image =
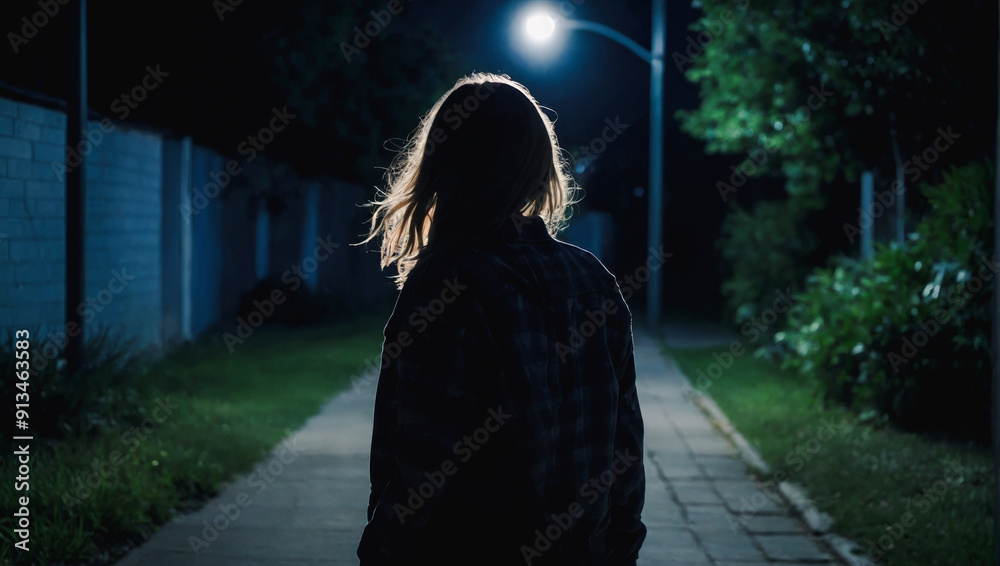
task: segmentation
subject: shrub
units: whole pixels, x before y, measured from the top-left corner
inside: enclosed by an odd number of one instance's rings
[[[264,278],[243,296],[239,304],[237,316],[255,326],[256,324],[252,317],[262,320],[264,324],[282,324],[293,327],[313,325],[333,317],[331,310],[325,302],[323,297],[312,292],[304,285],[293,291],[286,285],[273,278]],[[273,300],[277,291],[280,304],[275,304]]]
[[[760,203],[750,212],[736,206],[723,223],[723,235],[718,244],[727,265],[731,266],[731,276],[723,282],[722,290],[727,299],[728,318],[740,326],[772,305],[776,289],[783,291],[789,286],[796,290],[805,278],[807,270],[803,265],[803,260],[815,246],[815,239],[811,234],[802,230],[803,211],[792,201],[768,201]]]
[[[871,262],[839,257],[831,267],[813,272],[798,304],[790,311],[788,330],[774,336],[787,365],[817,376],[826,384],[826,395],[911,430],[946,432],[980,440],[989,439],[990,334],[993,264],[988,255],[992,250],[992,217],[993,165],[975,163],[946,173],[940,185],[922,187],[930,209],[904,247],[893,244],[877,247]]]

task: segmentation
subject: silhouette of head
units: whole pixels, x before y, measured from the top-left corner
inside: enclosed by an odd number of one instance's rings
[[[423,250],[439,243],[467,237],[489,235],[507,219],[518,214],[541,217],[552,236],[562,227],[572,200],[573,185],[560,151],[552,123],[525,87],[506,76],[478,73],[460,79],[428,112],[406,146],[397,156],[388,172],[388,188],[376,205],[369,241],[382,233],[381,262],[383,267],[396,263],[399,273],[397,283],[401,286]]]

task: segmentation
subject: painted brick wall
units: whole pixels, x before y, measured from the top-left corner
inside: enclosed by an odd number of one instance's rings
[[[341,245],[310,277],[316,291],[340,298],[338,313],[390,307],[396,292],[378,268],[378,255],[352,245],[364,230],[362,213],[358,207],[364,199],[363,188],[339,183],[317,185],[310,199],[292,197],[285,212],[266,219],[266,241],[257,242],[258,202],[249,194],[222,195],[197,205],[198,214],[183,215],[183,203],[192,203],[190,192],[205,192],[213,172],[223,171],[225,158],[198,145],[183,151],[176,140],[165,140],[160,134],[130,129],[113,120],[102,125],[91,122],[88,129],[92,143],[87,162],[85,277],[87,301],[80,306],[89,332],[106,327],[116,337],[134,339],[136,346],[156,346],[232,325],[242,295],[254,285],[258,257],[266,260],[268,271],[277,276],[313,253],[317,234]],[[72,158],[67,165],[65,149],[66,117],[61,111],[0,97],[0,337],[22,328],[33,330],[32,344],[51,359],[57,349],[43,346],[64,342],[65,230],[65,168],[76,164]]]
[[[95,144],[88,162],[85,289],[90,302],[82,307],[91,329],[104,326],[143,345],[155,344],[159,339],[160,307],[159,245],[161,178],[161,141],[158,135],[116,127]],[[42,338],[58,333],[64,328],[65,224],[65,113],[0,97],[0,234],[7,234],[0,239],[0,331],[5,333],[21,327],[43,331],[32,342],[41,347]],[[102,131],[96,123],[90,124],[90,131]]]
[[[88,305],[86,313],[93,314],[93,324],[107,327],[117,335],[134,337],[140,344],[150,345],[159,343],[161,319],[160,237],[161,227],[162,141],[159,135],[119,127],[107,134],[89,158],[87,167],[86,286],[88,298],[94,297],[95,305]]]

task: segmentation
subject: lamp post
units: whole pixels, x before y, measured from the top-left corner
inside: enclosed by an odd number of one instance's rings
[[[84,366],[84,321],[79,306],[85,301],[85,223],[87,158],[82,157],[78,166],[66,171],[65,200],[65,246],[66,261],[65,314],[67,339],[66,354],[69,372],[72,376]],[[87,65],[87,5],[86,0],[80,0],[70,7],[71,14],[69,74],[70,88],[67,100],[67,116],[66,139],[67,147],[79,149],[87,129],[88,112]]]
[[[625,47],[651,65],[650,98],[649,177],[648,236],[648,253],[657,254],[663,242],[663,167],[662,163],[663,147],[663,119],[664,101],[663,78],[666,29],[666,17],[665,0],[652,0],[652,32],[651,49],[647,50],[630,38],[606,25],[584,20],[561,20],[558,24],[568,30],[580,30],[594,32],[610,39]],[[650,277],[647,287],[647,322],[652,332],[657,335],[661,332],[660,322],[662,309],[662,266],[650,270]],[[525,21],[528,37],[537,42],[548,40],[557,29],[557,19],[550,12],[542,10],[534,13]]]

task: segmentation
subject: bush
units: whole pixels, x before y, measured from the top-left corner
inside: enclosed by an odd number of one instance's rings
[[[727,298],[728,317],[739,326],[765,310],[773,304],[775,292],[790,287],[797,290],[808,272],[802,262],[815,246],[815,238],[801,228],[804,211],[792,201],[767,201],[760,203],[750,212],[738,207],[728,214],[723,225],[723,234],[718,246],[727,265],[731,266],[732,274],[723,284],[722,289]]]
[[[989,440],[991,362],[989,350],[993,269],[992,253],[993,165],[976,163],[945,173],[942,184],[922,187],[930,209],[903,247],[895,244],[877,247],[871,262],[839,257],[832,266],[812,273],[799,303],[790,311],[788,330],[774,336],[786,365],[817,376],[825,383],[827,396],[868,411],[868,415],[917,431],[939,431],[979,440]]]
[[[15,394],[27,392],[29,401],[29,428],[36,440],[56,440],[68,435],[86,435],[107,427],[137,424],[146,416],[136,402],[143,385],[139,377],[146,371],[144,356],[133,354],[131,342],[112,339],[106,329],[101,329],[84,343],[86,366],[73,375],[65,365],[62,347],[51,360],[40,352],[42,343],[37,333],[31,332],[30,368],[27,391],[17,388],[15,349],[12,336],[0,345],[0,395],[12,403],[3,403],[0,409],[0,430],[6,439],[18,433],[15,424],[16,419]]]
[[[282,324],[292,327],[313,325],[333,318],[333,313],[322,296],[312,292],[304,285],[294,291],[288,290],[288,286],[272,278],[264,278],[240,299],[237,316],[256,328],[257,324],[254,319],[264,321],[260,324]],[[276,304],[272,301],[277,290],[280,304]]]

